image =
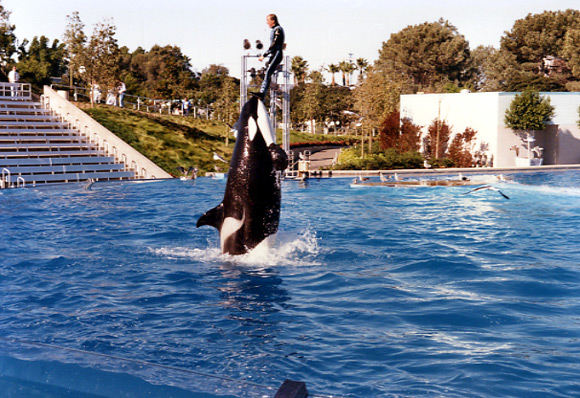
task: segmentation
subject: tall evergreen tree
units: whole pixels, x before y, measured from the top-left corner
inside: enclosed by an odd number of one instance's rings
[[[86,69],[85,64],[87,60],[87,51],[86,46],[87,38],[84,32],[85,25],[80,18],[79,12],[75,11],[71,15],[67,15],[68,22],[63,37],[63,42],[65,46],[67,59],[68,59],[68,78],[70,87],[75,85],[74,79],[77,77],[81,78],[82,71]]]
[[[11,24],[9,19],[11,12],[5,9],[1,3],[0,6],[0,63],[2,70],[2,72],[6,77],[8,73],[8,69],[4,69],[11,63],[11,58],[15,53],[17,49],[16,46],[16,37],[14,33],[15,26]]]
[[[116,28],[112,21],[105,20],[96,24],[92,35],[88,44],[86,62],[86,72],[91,85],[94,83],[99,85],[100,90],[104,93],[114,90],[117,86],[117,82],[119,78],[118,64],[120,53],[116,38],[115,39]]]
[[[379,58],[375,64],[376,69],[393,80],[401,82],[407,92],[414,92],[422,90],[439,88],[450,82],[462,82],[467,79],[466,72],[470,56],[469,45],[464,36],[459,34],[456,27],[441,18],[438,22],[409,26],[397,33],[391,35],[390,39],[384,43],[379,53]]]
[[[515,96],[505,114],[504,121],[507,127],[517,132],[526,132],[543,130],[552,119],[554,115],[554,108],[551,104],[549,98],[541,97],[538,91],[531,90],[527,90]]]
[[[19,56],[18,69],[22,80],[32,84],[36,92],[40,92],[43,85],[50,85],[53,77],[62,77],[64,70],[63,60],[65,49],[64,44],[55,39],[51,45],[49,45],[49,39],[44,36],[39,37],[35,37],[30,44],[25,40],[20,47]]]

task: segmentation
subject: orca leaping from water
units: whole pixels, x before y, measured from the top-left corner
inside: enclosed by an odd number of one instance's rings
[[[270,121],[265,107],[262,101],[255,97],[251,97],[242,110],[238,121],[235,126],[236,133],[236,142],[230,165],[224,198],[221,204],[201,216],[198,220],[196,226],[211,225],[219,230],[222,253],[228,253],[234,255],[246,253],[277,233],[279,223],[281,196],[279,171],[284,170],[288,165],[287,155],[275,142],[275,136],[270,126]]]
[[[463,194],[465,195],[470,194],[470,193],[482,190],[491,190],[496,191],[505,198],[507,199],[511,199],[500,190],[490,185],[485,185],[471,190]]]

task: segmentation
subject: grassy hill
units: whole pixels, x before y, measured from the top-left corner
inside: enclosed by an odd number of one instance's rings
[[[174,175],[178,174],[177,167],[197,167],[201,173],[215,170],[215,166],[227,171],[228,164],[213,159],[214,151],[229,161],[233,150],[235,139],[226,124],[220,122],[189,117],[145,113],[122,108],[103,105],[98,105],[94,108],[84,108],[85,112],[169,173]],[[291,131],[291,143],[342,141],[346,138],[327,135],[315,135]],[[277,142],[282,142],[281,134],[279,130]],[[226,136],[230,136],[226,145]]]

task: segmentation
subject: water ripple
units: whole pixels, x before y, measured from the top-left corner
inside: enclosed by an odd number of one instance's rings
[[[7,190],[0,193],[1,234],[0,247],[0,338],[25,340],[60,347],[66,351],[36,353],[2,340],[0,358],[18,366],[40,364],[49,357],[54,368],[74,364],[116,372],[122,369],[145,381],[211,394],[244,396],[231,382],[215,384],[210,378],[177,372],[162,372],[158,365],[215,375],[265,386],[277,386],[286,378],[306,381],[310,393],[354,397],[564,397],[580,395],[577,377],[580,370],[580,251],[578,244],[580,172],[514,175],[501,189],[511,197],[510,201],[492,193],[464,195],[464,188],[351,189],[345,179],[313,181],[304,186],[284,181],[280,232],[272,249],[241,256],[221,255],[215,228],[194,228],[197,217],[221,201],[225,181],[202,179],[192,182],[173,181],[145,184],[94,184],[92,191],[43,189]],[[107,365],[112,357],[148,363],[140,366]],[[90,353],[110,356],[108,360],[91,358]]]

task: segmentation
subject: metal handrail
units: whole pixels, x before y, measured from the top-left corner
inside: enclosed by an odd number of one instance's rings
[[[99,150],[103,152],[105,156],[111,156],[111,144],[104,138],[100,137],[97,131],[93,131],[88,125],[84,125],[86,121],[84,122],[70,112],[64,111],[62,106],[59,105],[55,106],[51,104],[50,97],[44,94],[41,98],[45,108],[50,110],[52,113],[60,118],[62,123],[66,123],[70,128],[76,131],[87,139],[88,142],[94,144]],[[136,164],[135,169],[135,177],[139,179],[137,162],[133,161]],[[118,155],[118,148],[114,147],[116,152],[112,155],[116,158]],[[121,156],[127,159],[128,155],[122,152]],[[128,169],[126,162],[123,162],[125,169]]]
[[[0,85],[0,99],[21,100],[31,100],[32,98],[31,84],[27,83],[6,83],[2,82]]]
[[[3,168],[2,171],[2,180],[4,183],[5,187],[7,187],[9,188],[11,184],[11,173],[9,169],[5,168]],[[7,174],[6,178],[5,175],[5,174]]]

